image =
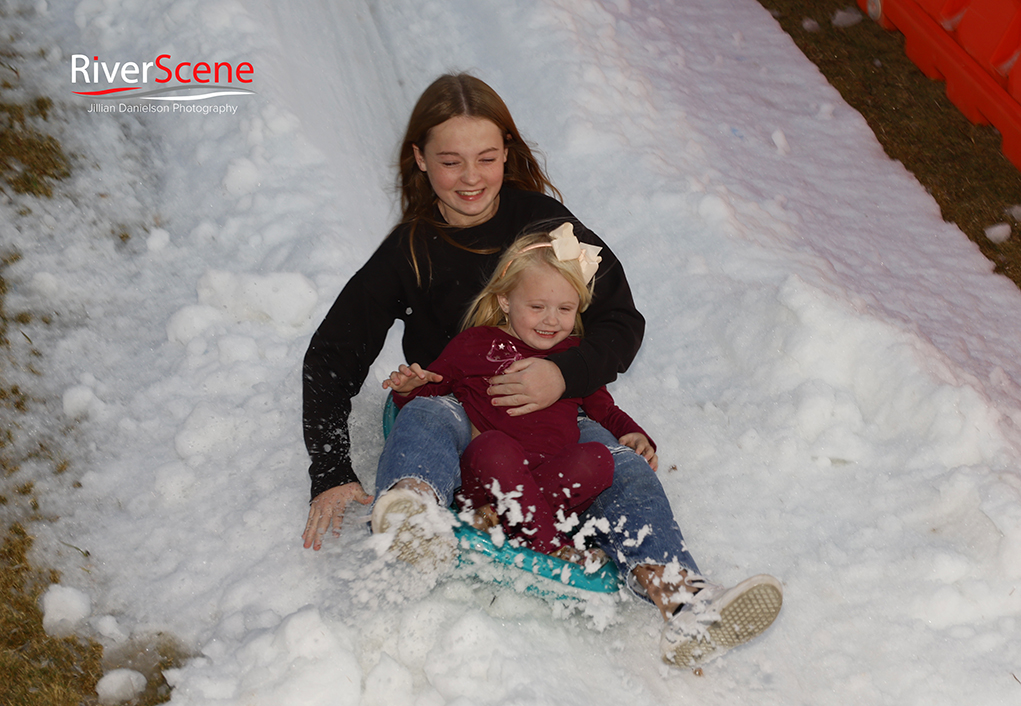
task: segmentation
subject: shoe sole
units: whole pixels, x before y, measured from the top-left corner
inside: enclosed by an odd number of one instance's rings
[[[399,559],[421,568],[442,567],[452,563],[456,555],[456,541],[452,535],[438,534],[428,527],[424,517],[418,517],[426,512],[426,502],[416,494],[392,499],[378,518],[374,518],[372,530],[376,533],[387,533],[394,525],[394,520],[398,520],[389,550]]]
[[[670,644],[664,636],[663,643],[663,660],[683,667],[693,667],[719,656],[731,649],[749,641],[763,632],[774,622],[782,606],[782,590],[772,583],[760,583],[739,594],[719,611],[720,618],[706,627],[706,635],[702,638],[685,636],[675,644]]]

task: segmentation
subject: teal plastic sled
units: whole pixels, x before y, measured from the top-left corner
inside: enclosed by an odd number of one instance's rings
[[[387,395],[382,414],[382,425],[384,440],[388,437],[392,428],[397,415],[399,411],[393,400],[393,393]]]
[[[547,579],[561,585],[598,593],[616,593],[621,587],[618,571],[612,562],[608,562],[599,569],[591,573],[585,573],[581,566],[525,548],[513,547],[508,544],[497,546],[487,532],[480,531],[462,522],[453,529],[462,553],[458,564],[463,566],[470,561],[462,554],[467,551],[487,557],[491,561]],[[533,591],[545,594],[551,592],[550,587],[536,587]]]
[[[498,547],[487,532],[480,531],[459,520],[454,529],[461,551],[459,566],[476,565],[478,557],[555,582],[561,586],[569,586],[585,591],[601,593],[616,593],[621,587],[620,574],[613,563],[609,562],[595,572],[585,573],[581,566],[525,548],[513,547],[505,543]],[[389,394],[383,409],[383,428],[384,438],[390,434],[398,410]],[[546,595],[557,592],[547,586],[529,586],[530,592]]]

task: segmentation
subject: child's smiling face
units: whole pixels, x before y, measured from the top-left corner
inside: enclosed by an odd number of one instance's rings
[[[548,350],[568,337],[574,328],[579,305],[579,293],[566,278],[550,266],[543,264],[536,264],[523,271],[517,286],[506,295],[498,295],[498,301],[508,320],[506,331],[537,350]]]

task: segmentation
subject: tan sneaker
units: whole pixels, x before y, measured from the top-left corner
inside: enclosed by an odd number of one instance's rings
[[[472,513],[471,523],[472,527],[480,531],[487,531],[495,527],[500,523],[498,515],[491,504],[486,504],[475,510]]]
[[[452,528],[454,521],[453,515],[439,507],[433,499],[409,488],[398,487],[390,490],[380,496],[374,505],[371,517],[372,533],[394,533],[389,550],[400,559],[423,569],[432,568],[441,569],[453,563],[456,558],[457,547]]]
[[[694,595],[692,600],[682,605],[665,626],[661,635],[661,653],[664,661],[683,667],[692,667],[714,658],[762,633],[773,623],[781,608],[783,597],[782,584],[772,576],[758,574],[729,589],[715,584],[708,584]]]

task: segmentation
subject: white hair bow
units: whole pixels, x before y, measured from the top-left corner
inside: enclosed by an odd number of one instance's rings
[[[561,262],[578,261],[584,282],[588,284],[595,274],[602,259],[599,253],[602,247],[581,243],[573,233],[573,223],[565,222],[550,233],[554,253]]]

